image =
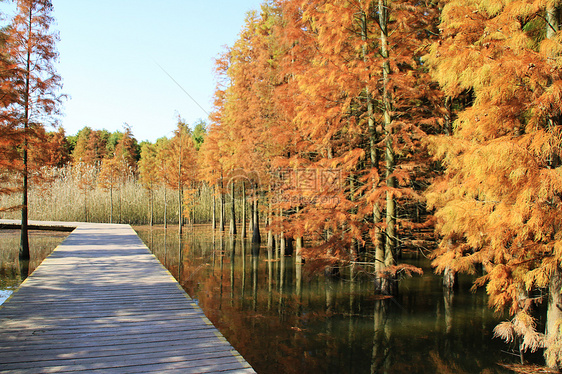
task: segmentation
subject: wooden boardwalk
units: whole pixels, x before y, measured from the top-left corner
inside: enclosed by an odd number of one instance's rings
[[[149,251],[129,225],[77,224],[77,229],[45,260],[0,309],[0,373],[239,373],[255,373],[251,367],[222,336],[175,280]]]

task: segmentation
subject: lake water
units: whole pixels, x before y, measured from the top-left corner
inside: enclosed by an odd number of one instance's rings
[[[0,232],[0,305],[7,299],[27,276],[27,273],[22,276],[18,257],[19,253],[20,231],[16,229],[2,229]],[[29,230],[30,257],[31,257],[27,270],[29,274],[69,235],[69,232],[43,231],[39,230]]]
[[[310,275],[290,257],[277,258],[275,253],[262,246],[256,254],[248,241],[223,237],[208,226],[196,226],[179,237],[177,229],[135,227],[143,240],[230,342],[259,373],[275,374],[308,373],[511,373],[498,363],[514,363],[518,361],[505,343],[492,337],[492,329],[501,320],[488,309],[486,296],[483,290],[473,293],[469,291],[473,279],[461,276],[459,290],[449,295],[442,289],[440,277],[434,275],[426,258],[413,255],[405,261],[423,268],[425,275],[401,281],[397,298],[382,299],[375,294],[372,280],[359,277],[350,278],[349,274],[337,279]]]

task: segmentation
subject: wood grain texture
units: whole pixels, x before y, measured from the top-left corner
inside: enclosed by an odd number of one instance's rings
[[[256,373],[251,367],[226,340],[168,272],[149,251],[129,225],[91,224],[71,223],[76,229],[35,271],[0,308],[0,373],[193,373]],[[46,226],[62,226],[62,223],[50,222]]]

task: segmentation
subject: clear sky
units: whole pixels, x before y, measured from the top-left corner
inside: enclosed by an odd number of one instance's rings
[[[214,59],[223,51],[225,45],[231,46],[237,38],[248,11],[259,9],[262,0],[52,0],[56,22],[53,28],[59,31],[61,40],[58,44],[60,59],[57,69],[64,82],[63,92],[71,97],[64,104],[64,115],[60,120],[68,135],[72,135],[85,126],[95,129],[122,130],[124,122],[130,125],[137,140],[153,141],[162,136],[170,136],[176,125],[178,112],[190,125],[199,119],[207,120],[207,112],[211,111],[215,80],[213,70]],[[198,102],[202,109],[183,92],[182,88]]]

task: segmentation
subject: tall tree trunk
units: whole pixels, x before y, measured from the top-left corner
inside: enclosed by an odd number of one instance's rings
[[[183,189],[180,183],[180,186],[178,186],[178,224],[179,234],[181,235],[183,231],[183,206],[182,201]]]
[[[384,263],[385,267],[394,265],[394,251],[396,247],[396,233],[395,229],[396,219],[396,206],[393,189],[396,188],[396,179],[392,176],[395,166],[395,158],[393,146],[393,136],[391,112],[392,111],[391,96],[389,89],[390,71],[388,38],[388,7],[387,0],[379,0],[378,4],[379,16],[379,23],[381,31],[380,39],[381,43],[381,55],[384,59],[382,68],[383,72],[383,92],[382,97],[384,112],[383,118],[384,122],[383,125],[385,136],[386,183],[389,190],[386,195],[386,220],[385,255]],[[392,295],[395,291],[390,279],[389,278],[387,283],[382,291]]]
[[[87,222],[88,222],[88,212],[87,205],[88,207],[87,200],[87,187],[85,187],[84,190],[84,221]]]
[[[223,179],[221,174],[220,185],[220,231],[223,232],[225,231],[225,198],[223,188]]]
[[[282,258],[286,256],[286,254],[287,240],[285,236],[285,232],[281,232],[280,235],[280,246],[279,251],[281,259]]]
[[[356,238],[352,237],[350,244],[350,258],[352,262],[351,268],[351,272],[353,273],[353,269],[357,260],[358,256],[358,244]],[[349,199],[353,204],[355,201],[355,194],[356,190],[355,183],[355,179],[354,181],[355,176],[354,169],[350,171],[349,180]],[[354,208],[349,211],[353,214],[357,214],[357,210],[358,209]]]
[[[458,277],[457,273],[448,267],[447,266],[444,270],[443,275],[443,287],[445,287],[450,293],[455,287],[456,289]],[[449,248],[450,246],[451,250],[454,244],[453,240],[449,240],[448,242]]]
[[[236,221],[235,208],[235,185],[234,180],[232,180],[231,185],[231,202],[232,204],[231,208],[230,227],[230,235],[237,235]]]
[[[304,237],[300,236],[296,238],[295,243],[295,262],[299,264],[302,264],[303,262],[302,256],[303,242],[303,238]]]
[[[150,190],[150,226],[152,227],[154,224],[154,192],[151,188]]]
[[[21,213],[21,234],[19,252],[19,257],[20,261],[30,261],[30,255],[28,233],[28,169],[27,140],[24,140],[23,151],[23,160],[24,164],[23,175],[22,206]]]
[[[217,226],[216,221],[216,196],[215,194],[216,190],[215,186],[213,186],[212,199],[212,226],[213,230],[215,230]]]
[[[269,229],[268,227],[267,246],[268,248],[273,249],[275,245],[275,242],[272,227],[273,215],[273,211],[271,193],[271,186],[269,186],[269,192],[270,196],[268,204],[268,221]]]
[[[113,223],[113,187],[114,186],[110,185],[110,223]]]
[[[241,197],[242,206],[241,227],[241,233],[242,239],[246,239],[247,235],[246,223],[247,217],[246,194],[245,183],[246,182],[242,181],[241,192],[242,196]]]
[[[562,271],[558,265],[555,271],[550,275],[549,294],[546,325],[545,329],[547,345],[545,352],[546,363],[550,368],[558,369],[562,369],[562,347],[562,333],[560,324],[562,323]],[[560,30],[560,21],[562,10],[562,5],[547,7],[546,14],[547,25],[546,34],[547,38],[551,39],[555,37]],[[550,165],[554,168],[559,165],[558,155],[554,155],[551,160],[557,164]],[[548,122],[553,122],[550,118]]]
[[[24,103],[24,132],[22,152],[23,164],[22,208],[21,213],[21,232],[19,254],[20,261],[28,261],[30,257],[28,229],[28,138],[30,111],[30,92],[31,58],[31,47],[27,47],[26,61]],[[32,24],[33,20],[32,7],[30,7],[28,17],[27,43],[30,44],[32,40]]]
[[[181,235],[179,232],[178,237],[178,283],[182,284],[181,283],[182,279],[183,267],[183,243]]]
[[[190,224],[192,228],[195,223],[196,216],[195,212],[196,214],[194,203],[192,202],[189,210],[190,214]],[[198,187],[196,192],[195,193],[195,198],[200,199],[201,195],[201,192],[199,187]],[[192,181],[192,185],[193,187],[193,183]]]
[[[457,279],[458,277],[456,273],[448,267],[446,267],[443,272],[443,287],[445,287],[449,292],[456,288],[457,283]]]
[[[252,243],[258,244],[261,243],[261,240],[259,224],[258,193],[257,189],[258,189],[257,183],[254,187],[254,200],[253,205],[254,203],[253,216],[254,216],[253,221],[254,222],[253,227]]]
[[[168,187],[164,186],[164,228],[167,229],[167,188]]]
[[[380,204],[377,200],[373,205],[374,242],[375,258],[376,287],[379,291],[383,281],[383,270],[385,266],[384,239],[383,232],[381,228],[382,220],[382,214]],[[376,148],[377,138],[374,115],[374,107],[372,98],[369,87],[365,87],[365,91],[367,102],[368,128],[369,132],[370,158],[372,168],[379,169],[379,155]],[[364,61],[367,61],[367,47],[368,35],[367,14],[361,13],[361,23],[362,39],[364,43],[362,52]],[[377,181],[373,180],[373,189],[378,188]]]
[[[446,111],[444,121],[444,126],[445,134],[449,136],[453,136],[453,117],[452,100],[454,100],[450,97],[446,97],[445,100],[445,109]]]
[[[179,234],[181,235],[183,231],[183,198],[182,169],[182,133],[180,129],[179,137],[180,135],[179,145],[178,168],[178,222]],[[181,242],[181,237],[180,240]]]
[[[298,298],[298,306],[302,305],[301,301],[302,293],[302,270],[303,262],[302,257],[303,239],[302,235],[296,238],[295,259],[295,276],[296,290],[296,294]]]
[[[279,257],[282,258],[285,256],[286,246],[286,241],[285,234],[284,230],[280,230],[279,233],[279,247],[278,249]],[[278,210],[279,218],[284,221],[284,215],[283,208],[279,206],[279,212]]]
[[[119,204],[119,222],[120,224],[123,223],[122,220],[122,192],[124,188],[124,181],[121,185],[121,187],[119,190],[118,198]]]
[[[545,325],[546,333],[547,348],[545,351],[545,357],[547,365],[552,368],[557,369],[562,367],[562,340],[561,326],[562,320],[562,271],[558,266],[556,271],[552,273],[550,277],[549,292],[546,326]]]
[[[452,98],[448,96],[445,100],[445,107],[446,111],[444,125],[444,129],[445,133],[449,136],[453,136],[453,127]],[[448,267],[446,267],[443,273],[443,285],[450,294],[456,286],[458,276],[455,272]],[[454,243],[450,240],[449,244],[451,247]]]
[[[550,39],[554,38],[560,29],[561,16],[561,12],[562,6],[553,6],[546,9],[546,14],[547,26],[546,33],[546,37]]]
[[[250,207],[249,224],[248,222],[249,231],[251,231],[253,235],[254,227],[254,206],[253,197],[252,200],[249,205]]]

